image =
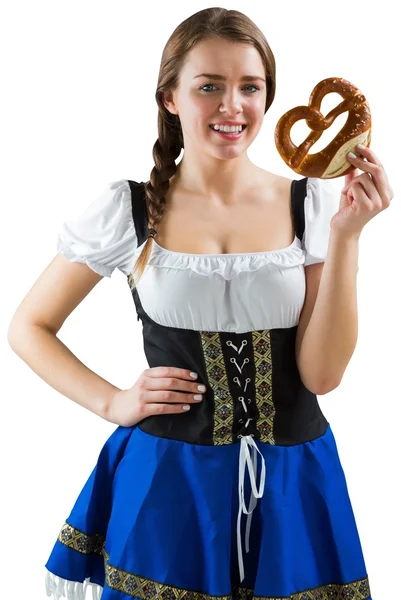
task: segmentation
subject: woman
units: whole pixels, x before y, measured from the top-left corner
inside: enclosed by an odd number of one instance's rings
[[[340,199],[329,181],[313,178],[291,180],[263,170],[251,162],[246,151],[258,133],[275,94],[275,60],[262,32],[242,13],[214,7],[194,14],[175,29],[163,52],[156,95],[159,111],[158,138],[153,151],[155,165],[148,182],[115,181],[77,218],[65,223],[58,241],[58,254],[16,312],[8,334],[11,346],[55,389],[118,427],[104,445],[96,465],[59,534],[46,566],[48,596],[83,599],[88,584],[102,600],[131,598],[200,597],[330,598],[343,596],[371,600],[368,578],[344,475],[331,429],[315,398],[338,387],[355,347],[357,330],[356,287],[359,236],[366,223],[389,204],[393,194],[382,166],[372,150],[361,148],[359,158],[348,157],[355,170],[348,176]],[[55,336],[66,318],[104,275],[109,277],[116,267],[126,274],[143,329],[144,347],[149,366],[130,389],[121,390],[90,371]],[[35,345],[21,348],[22,313],[37,325]],[[38,355],[49,363],[46,375],[39,369]],[[47,293],[49,281],[61,292],[54,296]],[[184,155],[178,166],[175,162],[184,147]],[[348,303],[338,302],[346,294]]]

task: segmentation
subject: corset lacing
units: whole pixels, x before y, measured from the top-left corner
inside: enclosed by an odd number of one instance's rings
[[[252,513],[257,504],[257,499],[263,496],[265,481],[265,461],[253,438],[254,433],[244,435],[240,434],[236,438],[241,439],[241,443],[239,461],[239,509],[237,523],[237,545],[240,580],[242,582],[244,578],[244,566],[242,549],[241,530],[241,519],[242,513],[247,514],[245,544],[246,552],[249,553],[249,542]],[[245,469],[246,465],[248,468],[251,486],[251,495],[248,509],[247,509],[244,497]],[[244,395],[237,398],[241,403],[245,413],[246,421],[245,428],[248,428],[252,418],[247,417],[248,410]],[[257,470],[257,453],[259,453],[262,461],[261,466],[260,484],[258,489],[256,484]],[[243,348],[247,344],[247,340],[243,340],[239,349],[230,339],[225,343],[232,347],[239,356]],[[232,357],[230,361],[235,364],[241,375],[244,365],[249,362],[249,358],[244,358],[242,365],[238,364],[236,358]],[[244,394],[251,378],[246,378],[244,388],[242,384],[241,380],[238,376],[232,379],[242,388]],[[252,399],[247,399],[249,404]],[[239,422],[245,422],[241,418]]]

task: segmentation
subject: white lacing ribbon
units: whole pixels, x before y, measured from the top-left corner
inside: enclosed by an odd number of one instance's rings
[[[262,498],[264,490],[266,469],[264,457],[259,450],[252,436],[246,435],[241,438],[241,442],[239,462],[239,510],[237,524],[237,543],[240,577],[241,583],[244,578],[244,567],[241,538],[241,519],[242,513],[247,514],[246,531],[246,536],[245,541],[247,554],[249,551],[249,541],[252,513],[257,503],[257,498]],[[244,498],[245,466],[247,464],[249,473],[252,491],[248,510],[247,510]],[[258,490],[256,485],[257,465],[257,453],[260,454],[262,461],[262,468],[260,478],[260,485]],[[252,459],[248,447],[250,446],[253,453]]]

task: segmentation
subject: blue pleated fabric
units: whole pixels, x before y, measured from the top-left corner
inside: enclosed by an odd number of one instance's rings
[[[238,562],[237,529],[240,442],[219,446],[196,445],[151,435],[137,427],[116,429],[104,445],[96,465],[77,500],[57,540],[46,565],[50,572],[64,579],[81,582],[87,579],[103,587],[102,600],[185,598],[189,600],[205,600],[217,596],[223,599],[261,597],[265,600],[335,600],[339,599],[372,600],[357,528],[333,433],[329,425],[324,435],[312,441],[292,446],[271,445],[255,440],[265,461],[266,477],[263,495],[258,501],[252,516],[249,551],[244,553],[245,580],[240,581]],[[245,497],[247,505],[251,490],[249,476],[245,480]],[[245,514],[241,536],[245,537]]]

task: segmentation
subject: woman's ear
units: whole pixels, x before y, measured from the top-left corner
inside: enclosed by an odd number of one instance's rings
[[[174,95],[172,91],[168,91],[163,93],[163,103],[166,108],[170,113],[174,115],[178,115],[178,111],[175,104],[174,99]]]

